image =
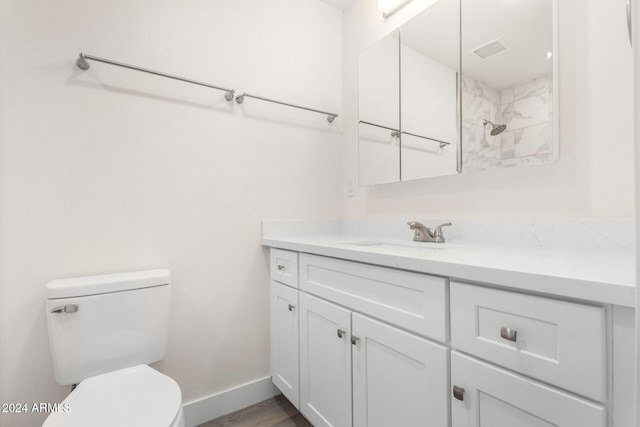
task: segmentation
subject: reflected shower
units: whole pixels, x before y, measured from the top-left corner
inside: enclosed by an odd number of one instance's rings
[[[492,122],[488,120],[484,119],[483,126],[487,127],[487,124],[491,125],[491,130],[490,132],[491,136],[495,136],[500,134],[501,133],[506,129],[507,125],[505,124],[497,125]]]

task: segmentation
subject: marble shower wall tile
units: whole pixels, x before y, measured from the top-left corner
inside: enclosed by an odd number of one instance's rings
[[[467,93],[476,96],[481,97],[497,104],[501,104],[501,96],[500,91],[492,87],[481,81],[469,76],[463,75],[462,78],[462,90]]]
[[[463,160],[462,164],[465,171],[469,172],[498,166],[501,159],[501,135],[495,136],[491,136],[489,131],[483,125],[473,124],[463,122],[462,127],[462,148]]]
[[[499,167],[505,168],[514,167],[525,166],[529,166],[549,163],[553,161],[553,153],[542,153],[528,156],[519,157],[515,157],[510,159],[505,159],[501,160]]]
[[[551,92],[551,84],[549,77],[545,75],[537,78],[515,84],[513,91],[515,100],[529,97]]]
[[[499,104],[493,102],[481,96],[463,92],[462,101],[463,108],[462,109],[462,121],[466,122],[470,124],[474,124],[482,126],[484,119],[494,122],[497,120],[499,109],[500,109]]]
[[[515,137],[514,132],[509,131],[505,131],[500,135],[501,139],[501,158],[503,161],[507,159],[512,159],[515,155]]]
[[[498,90],[472,77],[463,75],[462,94],[462,150],[463,170],[468,172],[496,167],[511,167],[547,163],[553,161],[553,135],[552,86],[549,76],[543,76],[523,82]],[[498,124],[507,124],[507,129],[498,136],[490,136],[490,129],[482,126],[484,118]]]
[[[512,131],[514,138],[515,157],[522,157],[537,154],[550,153],[552,145],[551,143],[552,127],[549,123],[538,125]]]
[[[549,93],[543,93],[523,98],[501,105],[501,122],[507,125],[509,129],[513,130],[545,123],[549,121]]]

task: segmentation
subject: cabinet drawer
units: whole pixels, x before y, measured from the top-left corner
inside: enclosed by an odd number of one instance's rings
[[[442,342],[446,341],[447,310],[446,299],[446,279],[438,277],[336,259],[306,254],[300,254],[300,286],[303,290],[329,300],[336,301],[349,308]]]
[[[451,385],[459,389],[451,398],[452,427],[509,427],[513,426],[544,427],[603,427],[607,425],[605,407],[539,383],[535,381],[477,360],[454,351],[451,355]]]
[[[605,341],[606,319],[604,308],[538,297],[456,282],[452,282],[450,291],[451,305],[451,346],[455,348],[532,377],[599,401],[606,401],[606,358]]]
[[[298,288],[298,253],[294,252],[271,248],[270,253],[270,276],[272,280],[297,288]]]

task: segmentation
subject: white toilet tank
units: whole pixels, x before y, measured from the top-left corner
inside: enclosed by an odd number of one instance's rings
[[[56,280],[48,282],[46,308],[50,346],[53,359],[55,378],[61,385],[76,384],[86,378],[120,369],[142,364],[148,364],[161,360],[166,353],[169,317],[170,293],[170,272],[164,269]]]

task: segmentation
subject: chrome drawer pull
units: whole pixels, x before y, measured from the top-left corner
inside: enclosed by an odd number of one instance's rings
[[[289,311],[293,311],[295,308],[295,306],[291,304],[288,304],[288,309]]]
[[[343,338],[345,331],[340,329],[337,330],[337,335],[339,338]]]
[[[285,270],[285,266],[283,265],[278,264],[277,267],[278,271],[283,272]]]
[[[509,341],[516,342],[517,338],[517,330],[502,326],[500,332],[500,336],[504,339]]]
[[[453,395],[457,400],[464,401],[464,392],[465,392],[464,388],[459,387],[454,385],[453,388]]]
[[[68,304],[68,305],[57,307],[51,310],[51,313],[73,313],[77,312],[79,308],[78,304]]]

